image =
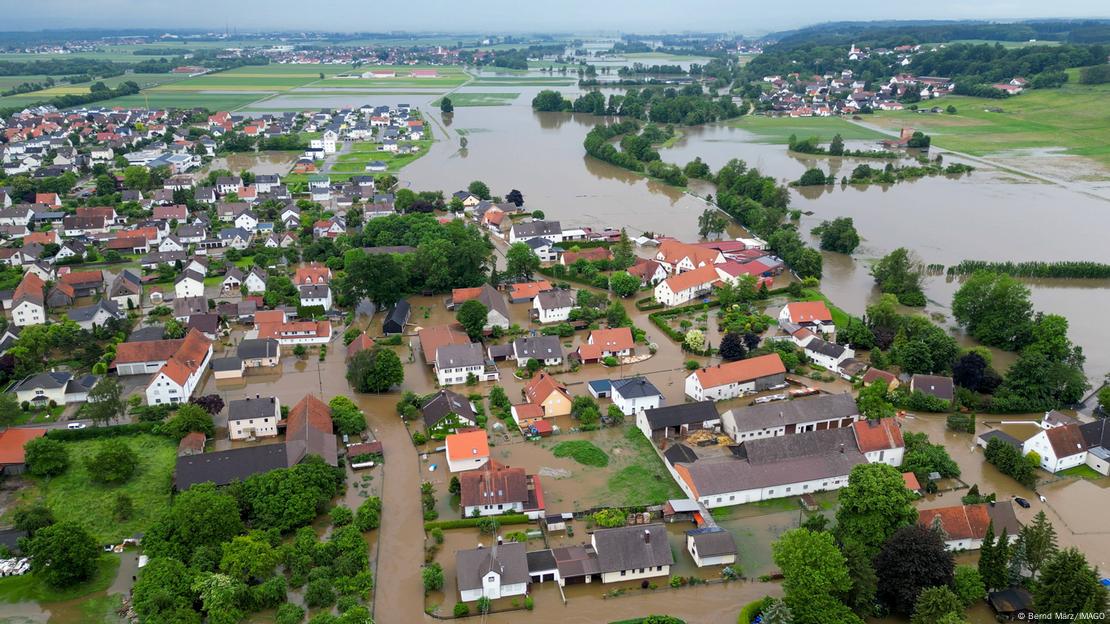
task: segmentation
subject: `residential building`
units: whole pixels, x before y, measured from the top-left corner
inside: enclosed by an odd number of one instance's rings
[[[514,223],[510,230],[509,239],[509,243],[513,244],[517,242],[526,242],[535,238],[545,238],[553,243],[557,244],[563,241],[563,232],[560,222],[554,221],[533,220],[525,223]]]
[[[1011,501],[1000,501],[995,503],[985,504],[961,505],[919,510],[918,515],[918,524],[925,527],[939,526],[944,532],[946,549],[953,551],[979,550],[988,529],[993,525],[994,535],[1000,537],[1004,529],[1007,534],[1009,543],[1013,543],[1017,538],[1022,526],[1017,519]]]
[[[903,461],[905,447],[901,429],[894,418],[871,419],[858,420],[852,424],[854,431],[858,448],[865,456],[869,463],[884,463],[897,467],[901,465]]]
[[[743,360],[719,364],[712,367],[697,369],[685,379],[685,394],[696,401],[711,399],[720,401],[785,385],[785,368],[778,353],[773,353]]]
[[[128,269],[123,269],[113,280],[108,291],[108,297],[121,309],[129,310],[136,309],[141,305],[142,290],[140,276]]]
[[[591,537],[591,543],[596,554],[598,569],[603,583],[627,581],[669,576],[671,566],[674,562],[665,525],[658,523],[595,530]]]
[[[435,367],[438,383],[443,386],[467,383],[467,379],[472,375],[480,381],[489,381],[499,379],[499,374],[495,365],[487,359],[485,352],[480,344],[469,343],[464,345],[451,344],[442,346],[437,349],[435,360]]]
[[[191,270],[185,270],[174,282],[175,297],[178,299],[192,297],[203,297],[204,293],[204,275]]]
[[[910,383],[910,392],[921,392],[927,395],[952,403],[954,399],[954,385],[951,377],[918,374],[914,374],[911,378]]]
[[[662,402],[662,395],[654,385],[644,377],[632,377],[623,379],[619,379],[611,381],[611,396],[613,404],[617,406],[625,416],[629,416],[642,413],[646,410],[658,409]]]
[[[523,468],[505,467],[492,459],[478,470],[466,471],[459,475],[460,487],[460,506],[463,518],[496,515],[509,512],[518,513],[530,512],[536,514],[543,509],[542,496],[538,477],[526,474]]]
[[[411,312],[411,305],[405,300],[401,300],[396,303],[385,317],[383,321],[383,333],[387,335],[399,334],[403,334],[405,325],[408,323]]]
[[[207,370],[213,351],[212,342],[196,329],[190,331],[177,350],[154,375],[145,391],[147,405],[164,404],[171,404],[187,402]]]
[[[441,325],[421,328],[417,333],[425,362],[430,365],[434,365],[436,352],[439,347],[451,344],[469,344],[470,340],[466,333],[459,329],[454,325]]]
[[[231,440],[239,440],[274,436],[278,434],[277,426],[281,416],[279,399],[272,397],[261,397],[256,395],[256,397],[230,401],[228,405],[228,424],[229,436]]]
[[[835,334],[836,328],[832,321],[832,315],[824,301],[797,301],[786,304],[779,313],[779,322],[788,322],[799,327],[808,329],[814,333],[830,335]]]
[[[332,305],[332,293],[329,285],[325,284],[320,284],[316,285],[298,285],[298,289],[300,306],[305,307],[313,307],[318,306],[322,308],[326,311],[331,309]]]
[[[12,295],[12,301],[11,305],[13,324],[19,327],[31,325],[42,324],[46,323],[46,309],[44,293],[45,283],[36,273],[27,271]]]
[[[721,280],[716,268],[712,265],[704,265],[697,268],[675,274],[656,285],[654,292],[655,300],[666,306],[675,306],[684,304],[711,293],[713,286]]]
[[[25,445],[32,440],[45,436],[47,429],[37,428],[20,428],[10,427],[0,432],[0,476],[16,476],[24,473],[26,468],[25,453]]]
[[[511,346],[513,355],[518,367],[523,368],[527,366],[527,362],[531,359],[535,359],[545,366],[557,366],[563,364],[563,352],[559,337],[555,336],[535,335],[537,336],[528,336],[514,340]]]
[[[73,373],[61,371],[48,371],[29,376],[20,381],[11,388],[10,392],[14,392],[19,403],[27,402],[36,408],[40,409],[49,405],[65,405],[69,403],[81,403],[87,400],[88,392],[99,382],[99,377],[92,375],[86,375],[76,378]]]
[[[525,543],[508,542],[494,545],[488,548],[481,547],[456,552],[456,570],[457,586],[461,602],[472,602],[483,598],[493,600],[526,594],[529,580],[529,569]]]
[[[592,330],[588,336],[586,344],[580,345],[576,353],[583,363],[598,362],[607,357],[625,357],[631,355],[634,347],[634,339],[630,328],[626,327]]]
[[[449,470],[453,473],[480,469],[490,460],[490,454],[486,430],[481,429],[465,432],[448,434],[445,439],[447,463]]]
[[[474,407],[467,397],[446,389],[442,389],[421,406],[420,410],[425,429],[429,436],[436,435],[441,438],[448,433],[453,433],[459,429],[472,427],[476,425],[476,413]]]
[[[1079,425],[1071,424],[1044,429],[1023,442],[1022,454],[1027,455],[1031,452],[1036,452],[1040,459],[1040,467],[1049,472],[1054,473],[1085,463],[1087,456],[1088,446]]]
[[[572,400],[565,387],[544,371],[540,371],[524,386],[524,393],[529,402],[539,406],[544,417],[555,417],[570,414]]]
[[[245,368],[264,367],[274,367],[280,363],[280,345],[277,339],[244,339],[238,344],[236,356],[242,361]]]
[[[568,321],[571,310],[576,306],[575,294],[571,290],[556,289],[538,293],[532,301],[532,317],[541,324]]]
[[[116,348],[116,355],[110,368],[114,368],[119,376],[124,376],[156,373],[181,347],[185,339],[174,339],[172,340],[158,340],[130,341],[118,344]]]

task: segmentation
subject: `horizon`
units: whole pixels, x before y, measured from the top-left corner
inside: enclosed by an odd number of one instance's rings
[[[330,0],[309,15],[294,12],[301,6],[285,0],[245,0],[234,3],[198,0],[186,5],[134,0],[46,0],[8,12],[3,30],[13,32],[143,29],[173,31],[231,32],[253,34],[269,32],[446,34],[487,36],[510,33],[560,34],[615,33],[659,34],[734,33],[756,36],[831,22],[933,21],[983,21],[1004,23],[1035,20],[1109,19],[1104,4],[1091,0],[1064,0],[1055,5],[1053,16],[1044,16],[1044,5],[1023,0],[999,0],[971,5],[953,0],[927,5],[904,5],[868,0],[849,7],[838,7],[836,15],[822,15],[828,6],[815,0],[802,0],[787,13],[768,14],[754,2],[735,3],[724,0],[694,0],[681,4],[616,0],[602,6],[582,0],[566,0],[555,15],[548,11],[528,11],[507,0],[487,0],[460,13],[456,5],[440,0],[428,0],[425,11],[398,14],[370,11],[355,0]]]

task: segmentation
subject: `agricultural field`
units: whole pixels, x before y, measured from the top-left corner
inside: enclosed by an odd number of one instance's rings
[[[756,135],[760,142],[779,144],[787,144],[790,136],[795,135],[799,138],[818,137],[821,142],[828,142],[837,132],[846,140],[866,140],[887,138],[882,133],[857,125],[838,117],[819,117],[797,118],[783,117],[775,118],[758,115],[747,115],[727,122],[730,126],[746,130]]]
[[[47,89],[13,96],[0,97],[0,108],[6,108],[12,106],[25,106],[38,102],[64,95],[79,94],[85,94],[89,92],[90,86],[96,82],[103,82],[107,87],[114,88],[126,81],[133,81],[141,87],[145,89],[180,81],[185,79],[181,76],[170,74],[126,74],[119,76],[93,80],[89,82],[75,84],[61,83]],[[42,82],[47,76],[21,76],[23,77],[0,77],[0,90],[13,87],[24,82]]]
[[[86,467],[86,460],[95,454],[103,440],[64,442],[71,460],[68,469],[60,476],[42,479],[32,478],[32,483],[20,491],[20,501],[28,503],[42,499],[58,521],[73,521],[84,525],[97,540],[103,543],[113,543],[132,536],[150,524],[160,512],[169,507],[172,475],[176,456],[176,443],[167,437],[145,434],[122,438],[138,455],[139,463],[132,478],[121,485],[105,485],[93,481]],[[122,494],[131,498],[134,510],[126,520],[118,520],[114,514],[117,496]]]
[[[520,96],[520,92],[510,93],[461,93],[452,93],[448,96],[455,107],[501,106],[510,104]],[[432,106],[438,107],[443,99],[441,98],[432,102]]]
[[[629,53],[621,55],[630,60],[643,62],[646,64],[667,64],[671,62],[680,62],[685,61],[705,63],[711,60],[710,58],[690,55],[679,55],[662,52],[646,52],[642,53]]]
[[[904,126],[911,126],[933,136],[934,145],[978,156],[983,156],[1025,149],[1062,149],[1065,155],[1088,157],[1105,167],[1110,167],[1110,106],[1105,105],[1110,97],[1110,85],[1082,85],[1070,83],[1058,89],[1029,90],[1017,96],[1000,100],[949,95],[940,102],[941,106],[953,105],[958,111],[957,115],[919,113],[911,111],[883,112],[868,117],[867,122],[895,131]],[[1072,81],[1078,78],[1073,69],[1068,75]],[[1002,112],[988,112],[999,108]]]
[[[395,89],[410,87],[439,88],[454,88],[468,81],[470,77],[462,68],[453,66],[363,66],[353,70],[345,70],[348,76],[331,78],[319,86],[329,87],[346,87]],[[393,77],[363,78],[358,74],[376,70],[392,70],[397,74]],[[416,69],[434,69],[438,75],[434,77],[412,77],[411,72]]]

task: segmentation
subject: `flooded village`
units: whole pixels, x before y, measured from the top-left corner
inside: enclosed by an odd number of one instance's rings
[[[882,113],[902,112],[910,86],[833,103],[845,156],[787,150],[836,89],[866,90],[832,71],[821,86],[798,76],[759,96],[733,91],[738,114],[707,123],[657,123],[651,112],[605,141],[619,155],[651,152],[664,165],[705,164],[709,173],[669,184],[646,156],[635,170],[587,154],[591,131],[624,123],[618,102],[633,89],[723,108],[698,72],[722,57],[734,73],[763,46],[702,49],[707,56],[664,55],[677,68],[648,79],[631,71],[647,59],[619,39],[583,43],[581,63],[533,50],[524,71],[449,56],[362,58],[341,46],[314,51],[267,47],[267,63],[231,68],[260,81],[270,71],[313,82],[223,110],[131,105],[29,108],[5,118],[0,214],[4,326],[0,350],[0,622],[433,622],[919,622],[990,622],[1038,616],[1061,587],[1079,587],[1076,613],[1104,618],[1110,561],[1109,364],[1102,312],[1110,302],[1110,277],[1035,277],[953,271],[963,261],[1109,263],[1106,173],[1098,162],[1050,154],[981,156],[934,146],[874,156],[896,143]],[[889,168],[962,164],[974,171],[857,184],[855,171],[878,160]],[[880,55],[903,67],[929,47],[856,48],[853,64]],[[847,253],[826,248],[821,231],[846,218],[857,241]],[[879,278],[900,252],[919,302]],[[605,115],[574,110],[595,92],[610,104]],[[540,111],[535,103],[556,88],[568,107]],[[925,82],[942,107],[956,87]],[[816,169],[831,183],[801,186],[798,177]],[[817,270],[799,260],[802,248],[818,257]],[[667,139],[634,141],[664,127]],[[729,169],[752,184],[729,186]]]

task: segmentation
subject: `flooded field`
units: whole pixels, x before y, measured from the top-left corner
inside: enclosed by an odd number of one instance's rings
[[[914,250],[924,262],[951,265],[965,259],[1004,260],[1087,260],[1110,263],[1110,250],[1101,237],[1110,224],[1107,201],[1077,190],[1026,178],[978,164],[975,172],[956,178],[937,176],[890,185],[792,190],[792,207],[803,211],[802,226],[806,232],[824,220],[844,216],[852,217],[864,241],[852,258],[827,252],[822,288],[840,307],[859,315],[877,295],[868,272],[869,263],[901,245]],[[626,227],[630,233],[663,232],[689,241],[697,238],[697,218],[707,205],[699,198],[583,155],[582,139],[599,119],[590,115],[532,112],[529,101],[540,88],[528,86],[510,106],[461,108],[445,120],[433,109],[427,115],[451,134],[468,137],[467,149],[460,149],[457,140],[437,141],[430,153],[401,172],[402,182],[414,188],[463,188],[474,179],[484,180],[497,195],[515,187],[523,191],[528,206],[567,223],[597,227]],[[763,143],[746,130],[718,124],[682,130],[686,135],[661,153],[662,159],[682,165],[700,155],[714,169],[735,157],[783,181],[796,180],[808,167],[819,166],[839,176],[847,175],[860,160],[810,157],[789,154],[784,146]],[[1029,280],[1034,307],[1045,312],[1065,314],[1069,318],[1073,340],[1086,348],[1088,376],[1094,381],[1110,370],[1110,351],[1098,348],[1102,341],[1099,311],[1110,307],[1110,280]],[[947,314],[958,282],[935,276],[926,280],[927,310]],[[708,184],[690,186],[699,195],[714,191]],[[867,142],[849,141],[849,147],[865,147]],[[576,87],[559,87],[566,94],[574,94]],[[734,225],[728,235],[740,235],[742,230]],[[522,146],[526,146],[528,158],[519,157]],[[960,162],[958,157],[947,155],[946,162]]]

